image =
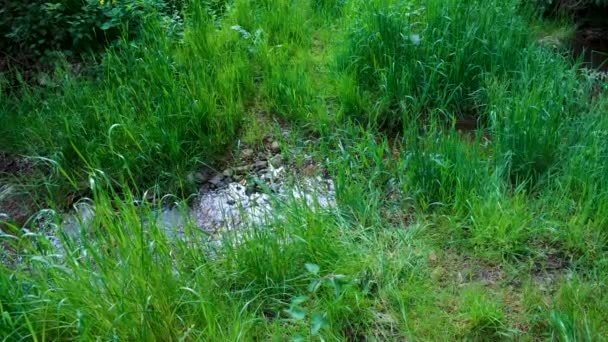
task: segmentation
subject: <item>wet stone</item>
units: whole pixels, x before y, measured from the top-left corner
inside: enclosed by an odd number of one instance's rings
[[[267,167],[267,162],[265,161],[260,161],[262,160],[258,161],[257,161],[253,164],[252,169],[256,171],[261,170]]]
[[[251,149],[245,149],[241,151],[241,158],[246,159],[253,157],[254,153],[255,152]]]
[[[217,187],[218,187],[222,184],[223,176],[219,174],[218,174],[209,180],[209,183]]]
[[[195,172],[195,178],[197,182],[202,184],[203,183],[207,181],[207,176],[201,172],[197,172],[196,174]]]
[[[270,158],[269,163],[275,168],[281,167],[283,164],[283,159],[281,155],[275,155],[274,157]]]
[[[280,152],[280,144],[276,141],[274,141],[270,146],[270,150],[274,153],[276,153]]]
[[[237,167],[233,168],[234,173],[237,174],[242,175],[248,172],[251,168],[250,166],[239,166],[241,167]]]
[[[234,170],[230,168],[227,169],[223,171],[223,176],[226,177],[230,177],[234,174]]]
[[[194,173],[189,173],[187,177],[188,182],[192,183],[196,183],[200,184],[204,183],[208,180],[206,176],[202,173],[201,172],[198,172]]]

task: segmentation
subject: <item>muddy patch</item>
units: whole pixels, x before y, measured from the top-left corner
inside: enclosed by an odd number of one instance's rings
[[[531,270],[531,278],[536,286],[543,291],[549,292],[554,291],[555,284],[568,275],[571,271],[572,262],[571,258],[558,248],[552,249],[547,247],[547,251],[540,257],[535,260]]]
[[[246,146],[237,152],[231,166],[221,170],[204,169],[191,177],[202,185],[197,198],[188,210],[186,219],[191,221],[199,228],[217,238],[224,232],[238,230],[253,226],[259,226],[271,223],[282,218],[280,208],[289,203],[297,203],[315,210],[331,209],[336,205],[334,184],[328,173],[319,165],[311,159],[299,167],[290,162],[285,156],[298,154],[297,151],[291,151],[272,138],[265,138],[264,147],[255,150]],[[169,215],[174,222],[183,216],[183,210],[173,209],[162,210],[163,222],[167,223]],[[177,229],[177,235],[183,235],[182,224],[165,224]]]
[[[200,183],[200,191],[189,206],[180,201],[172,205],[163,200],[153,203],[152,213],[146,205],[141,211],[141,220],[146,228],[154,226],[161,228],[170,239],[186,239],[188,229],[198,229],[208,237],[208,242],[219,243],[226,232],[237,232],[238,237],[249,228],[269,226],[284,218],[285,209],[293,206],[306,207],[311,211],[330,210],[336,208],[336,197],[333,181],[324,167],[311,159],[300,167],[290,163],[283,155],[293,153],[288,150],[283,151],[282,146],[276,141],[268,140],[265,148],[256,151],[246,148],[240,151],[231,166],[221,170],[205,169],[191,174],[192,181]],[[31,220],[30,224],[37,233],[49,240],[59,254],[63,254],[64,249],[58,237],[64,234],[76,241],[80,241],[92,227],[96,213],[95,204],[84,199],[73,205],[73,210],[68,214],[54,213],[48,210],[48,215],[37,215],[40,219]],[[21,236],[19,232],[8,232],[4,232]]]
[[[25,158],[0,152],[0,228],[6,225],[2,222],[13,222],[20,225],[26,222],[27,220],[35,211],[36,206],[31,196],[14,182],[16,178],[31,176],[34,172],[34,166],[32,162]]]
[[[18,175],[31,174],[33,170],[33,164],[28,160],[26,158],[8,154],[0,151],[0,176],[7,174]]]
[[[332,179],[319,176],[315,177],[308,177],[300,175],[288,175],[288,170],[282,168],[270,170],[261,175],[257,175],[253,178],[227,182],[214,189],[204,188],[192,206],[188,208],[175,207],[162,209],[155,214],[159,226],[164,227],[170,236],[185,237],[185,228],[188,224],[195,226],[208,234],[211,240],[217,241],[225,232],[236,231],[243,231],[249,228],[269,225],[283,218],[281,208],[292,203],[305,206],[311,210],[328,210],[336,207],[335,191]]]

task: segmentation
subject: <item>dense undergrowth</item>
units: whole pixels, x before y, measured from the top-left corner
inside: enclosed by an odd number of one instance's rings
[[[547,49],[536,41],[529,22],[538,19],[518,1],[481,0],[439,1],[236,0],[214,9],[191,3],[184,12],[183,34],[175,35],[158,16],[151,15],[139,40],[118,42],[101,59],[96,77],[81,77],[59,68],[51,85],[2,93],[0,104],[0,150],[11,154],[32,156],[42,173],[49,203],[66,204],[69,193],[93,198],[97,216],[78,240],[62,235],[67,254],[59,256],[43,234],[24,233],[14,224],[5,224],[11,234],[3,234],[5,261],[0,273],[0,335],[9,340],[125,339],[130,340],[247,340],[259,339],[344,340],[600,340],[607,335],[608,283],[608,159],[605,84],[575,63],[566,52]],[[190,226],[184,240],[170,240],[161,228],[148,223],[153,208],[135,205],[147,190],[185,195],[194,189],[187,174],[214,162],[245,139],[252,143],[269,133],[268,117],[290,126],[292,138],[283,143],[302,149],[324,163],[337,185],[338,209],[320,213],[295,202],[282,206],[282,218],[266,227],[226,236],[222,245],[204,243],[205,234]],[[316,139],[308,146],[301,137]]]

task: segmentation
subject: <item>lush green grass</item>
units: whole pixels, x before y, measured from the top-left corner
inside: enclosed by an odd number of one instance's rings
[[[101,64],[100,80],[86,80],[65,76],[60,87],[43,91],[25,90],[16,98],[9,98],[4,102],[2,117],[7,124],[3,129],[3,137],[10,139],[2,145],[10,146],[18,152],[52,158],[57,162],[63,176],[78,188],[78,180],[97,170],[121,183],[147,188],[159,182],[174,189],[182,188],[188,170],[203,162],[210,162],[234,139],[245,109],[247,98],[252,96],[253,80],[251,66],[247,61],[247,50],[239,36],[228,29],[218,34],[204,11],[193,11],[182,43],[171,40],[159,23],[150,23],[149,36],[131,46],[109,52]]]
[[[188,6],[183,38],[174,37],[152,15],[143,39],[111,49],[101,60],[97,79],[60,73],[55,87],[21,89],[19,96],[3,94],[0,108],[2,151],[51,159],[52,171],[43,180],[57,204],[66,202],[66,191],[90,196],[98,210],[92,224],[79,238],[62,236],[67,255],[58,256],[42,233],[23,234],[15,225],[2,239],[6,263],[0,270],[0,335],[8,340],[124,339],[129,340],[364,340],[601,340],[607,335],[608,283],[608,159],[605,84],[586,76],[570,58],[536,43],[539,22],[515,0],[419,1],[268,1],[236,0],[210,18],[208,7]],[[185,194],[194,188],[186,175],[205,164],[212,164],[242,140],[253,145],[272,131],[272,118],[291,128],[286,147],[310,155],[329,169],[336,185],[338,208],[319,214],[294,202],[281,207],[282,219],[266,226],[226,235],[222,245],[205,243],[207,236],[190,223],[184,240],[171,240],[151,219],[152,207],[133,204],[147,189]],[[462,119],[474,122],[463,133]],[[303,157],[296,153],[290,157],[296,165]]]

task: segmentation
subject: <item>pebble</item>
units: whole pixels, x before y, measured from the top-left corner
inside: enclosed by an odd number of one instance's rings
[[[209,180],[209,183],[217,187],[219,187],[222,183],[222,179],[223,179],[222,175],[218,174],[217,173],[214,177]]]
[[[278,168],[282,166],[283,164],[283,159],[281,155],[276,155],[269,159],[270,166],[271,164],[274,168]]]
[[[313,176],[316,172],[316,165],[311,163],[306,166],[303,171],[306,176]]]
[[[187,177],[188,182],[192,183],[196,183],[200,184],[204,183],[208,180],[206,176],[202,173],[201,172],[198,172],[194,173],[189,173]]]
[[[273,153],[277,153],[280,152],[280,145],[277,141],[273,141],[270,147],[270,148]]]
[[[252,168],[249,166],[239,166],[241,167],[237,167],[233,168],[233,171],[237,174],[241,175],[246,173]]]
[[[256,161],[252,166],[252,169],[256,171],[263,169],[267,167],[267,163],[266,161],[258,160],[260,161]]]
[[[200,183],[203,183],[207,181],[208,177],[202,173],[201,172],[197,172],[195,175],[196,181]]]
[[[230,168],[227,169],[223,171],[223,176],[226,177],[230,177],[234,174],[234,170]]]
[[[245,149],[241,151],[241,158],[243,159],[247,159],[251,158],[254,154],[254,151],[251,149]]]

